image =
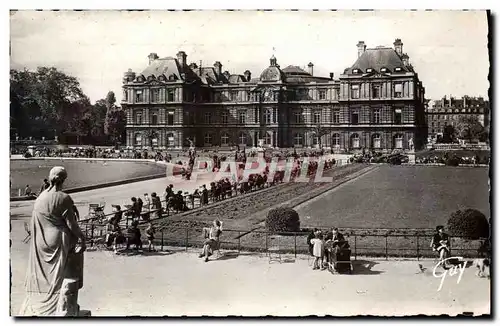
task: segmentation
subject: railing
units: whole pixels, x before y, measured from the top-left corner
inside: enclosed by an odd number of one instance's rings
[[[433,235],[433,230],[429,229],[413,230],[398,229],[393,232],[380,233],[377,229],[352,229],[344,233],[345,239],[350,243],[351,255],[355,260],[359,257],[375,257],[385,259],[396,257],[418,259],[437,256],[429,245]],[[274,234],[262,229],[250,230],[224,229],[221,238],[221,249],[228,250],[267,253],[271,250],[285,254],[292,254],[296,257],[300,254],[309,254],[309,246],[306,239],[310,232],[285,232],[278,234]],[[154,245],[163,250],[168,246],[185,248],[186,252],[190,248],[201,248],[205,242],[202,233],[203,227],[210,227],[210,221],[197,223],[202,225],[195,227],[162,226],[156,231]],[[477,257],[477,250],[484,239],[470,240],[459,237],[450,237],[450,246],[452,255],[463,257]],[[94,245],[92,239],[105,236],[103,225],[90,224],[84,229],[90,240],[90,246]],[[403,232],[414,232],[409,234]]]

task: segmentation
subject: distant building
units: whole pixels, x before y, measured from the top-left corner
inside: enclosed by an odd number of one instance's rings
[[[426,109],[426,114],[429,137],[433,139],[437,138],[437,136],[443,136],[445,126],[449,125],[456,127],[461,116],[476,116],[481,124],[489,131],[490,115],[489,101],[485,100],[481,97],[474,97],[464,96],[461,98],[448,98],[445,96],[440,100],[434,101],[433,106]]]
[[[129,71],[124,74],[122,107],[127,114],[127,145],[138,148],[151,146],[162,149],[187,147],[192,141],[196,147],[227,147],[233,145],[257,147],[260,142],[269,147],[314,147],[319,145],[340,152],[356,152],[364,148],[385,151],[409,149],[412,143],[417,150],[424,145],[427,134],[424,103],[425,90],[403,49],[403,43],[397,38],[393,48],[381,47],[367,49],[363,42],[358,43],[358,59],[336,80],[331,72],[329,77],[315,76],[313,63],[309,63],[305,69],[291,65],[282,69],[273,55],[268,65],[256,79],[247,69],[243,74],[231,74],[223,69],[219,60],[209,67],[187,62],[187,56],[182,50],[174,57],[159,58],[155,53],[149,55],[149,66],[139,74]]]

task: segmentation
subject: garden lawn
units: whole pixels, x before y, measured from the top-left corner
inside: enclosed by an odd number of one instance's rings
[[[488,179],[489,169],[485,168],[448,167],[444,166],[435,167],[423,166],[390,166],[384,165],[360,178],[339,187],[326,193],[314,200],[297,207],[302,223],[302,227],[317,226],[336,226],[344,228],[433,228],[439,224],[446,224],[451,213],[459,209],[472,208],[477,209],[485,214],[488,219],[490,215]],[[303,220],[304,216],[310,216],[308,220]]]

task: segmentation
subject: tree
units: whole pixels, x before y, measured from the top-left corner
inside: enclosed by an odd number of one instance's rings
[[[457,128],[458,134],[460,138],[467,140],[470,142],[473,140],[478,140],[484,132],[484,128],[479,121],[478,117],[474,115],[469,115],[467,116],[461,116],[458,123]]]
[[[109,124],[109,120],[111,116],[111,113],[115,111],[116,109],[116,99],[115,95],[113,91],[109,91],[106,96],[106,97],[103,101],[104,106],[105,104],[106,110],[105,120],[104,127],[104,133],[108,135],[109,135],[109,130],[108,132]]]
[[[123,140],[125,135],[126,125],[126,116],[124,111],[120,110],[115,110],[107,115],[107,126],[108,124],[107,134],[110,138],[110,139],[115,145]]]
[[[442,143],[453,143],[456,137],[455,136],[455,128],[451,125],[446,125],[444,128],[442,140]]]
[[[318,123],[318,124],[313,127],[312,126],[312,131],[313,137],[318,137],[318,143],[321,149],[322,147],[322,137],[330,132],[330,130]]]

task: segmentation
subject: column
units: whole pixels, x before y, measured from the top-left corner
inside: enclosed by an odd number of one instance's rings
[[[182,130],[178,130],[177,133],[177,146],[178,148],[182,148],[183,146],[183,141],[184,137],[183,136],[183,132]]]
[[[251,141],[252,139],[252,146],[254,147],[258,147],[256,146],[257,144],[257,136],[255,131],[250,131]]]

